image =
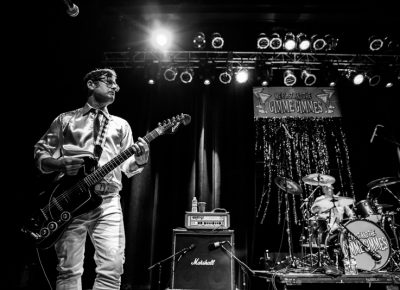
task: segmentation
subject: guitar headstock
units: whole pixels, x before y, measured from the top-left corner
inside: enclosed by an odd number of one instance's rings
[[[170,119],[167,119],[162,122],[159,123],[159,133],[164,134],[174,134],[178,129],[181,125],[187,125],[190,123],[191,119],[190,115],[181,113],[180,115],[175,116]]]

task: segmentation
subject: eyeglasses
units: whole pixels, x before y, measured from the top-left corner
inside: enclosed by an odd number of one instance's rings
[[[111,79],[107,79],[109,78],[105,79],[98,79],[97,81],[104,83],[108,88],[113,88],[113,86],[115,86],[115,90],[117,93],[120,89],[119,85]]]

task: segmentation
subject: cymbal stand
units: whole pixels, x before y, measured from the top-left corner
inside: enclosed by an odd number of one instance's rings
[[[393,213],[389,215],[392,215],[392,217],[388,217],[388,219],[390,223],[389,227],[391,228],[395,241],[396,245],[396,249],[393,249],[392,247],[392,253],[390,258],[392,263],[397,269],[398,270],[400,270],[400,254],[399,239],[397,233],[397,225],[395,221],[395,215],[393,211]],[[397,262],[396,260],[395,258],[397,258]]]
[[[290,207],[289,206],[289,201],[288,192],[286,189],[285,194],[285,200],[286,208],[285,215],[287,227],[286,231],[288,236],[288,240],[289,254],[290,265],[294,267],[295,265],[294,261],[292,237],[291,234],[291,229],[290,222],[289,211]]]
[[[311,222],[310,210],[309,205],[310,207],[310,202],[309,202],[311,198],[319,187],[318,185],[304,201],[300,207],[300,208],[304,208],[302,207],[306,206],[305,213],[306,211],[307,228],[308,232],[308,236],[310,255],[310,265],[312,268],[313,264],[313,260],[312,253],[313,255],[312,248],[312,242],[313,234]]]

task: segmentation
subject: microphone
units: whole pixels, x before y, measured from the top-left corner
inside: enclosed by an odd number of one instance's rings
[[[196,247],[194,246],[196,245],[192,244],[188,247],[184,248],[180,251],[179,252],[180,254],[178,259],[176,260],[179,262],[183,255],[187,254],[186,253]]]
[[[195,248],[195,246],[196,245],[192,244],[190,246],[183,249],[183,252],[186,253],[186,252],[191,250]]]
[[[73,1],[69,0],[64,0],[64,2],[67,6],[67,11],[66,11],[68,15],[72,17],[76,17],[79,13],[79,9],[78,6],[71,2]]]
[[[211,243],[208,245],[208,249],[211,250],[213,250],[217,248],[226,243],[229,243],[229,241],[220,241],[212,243]]]
[[[367,251],[370,256],[371,256],[374,261],[380,261],[382,258],[382,256],[378,253],[375,251],[373,251],[368,248]]]
[[[377,135],[377,133],[376,135],[378,127],[383,127],[383,125],[377,124],[374,129],[373,133],[370,140],[370,143],[372,143],[374,139]]]

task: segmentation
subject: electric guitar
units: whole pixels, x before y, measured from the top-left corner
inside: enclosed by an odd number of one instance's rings
[[[98,162],[93,158],[87,157],[83,158],[85,162],[79,173],[75,176],[70,176],[64,175],[52,182],[49,188],[40,193],[32,214],[28,217],[26,222],[22,225],[21,230],[29,239],[34,241],[37,248],[46,249],[53,245],[60,237],[66,227],[73,219],[98,207],[102,201],[102,197],[93,190],[94,186],[99,182],[110,172],[120,165],[129,158],[134,155],[134,147],[132,146],[119,154],[102,166],[96,168]],[[166,120],[161,123],[143,138],[147,143],[164,134],[174,134],[180,126],[189,124],[191,120],[190,116],[186,114],[182,114]]]

